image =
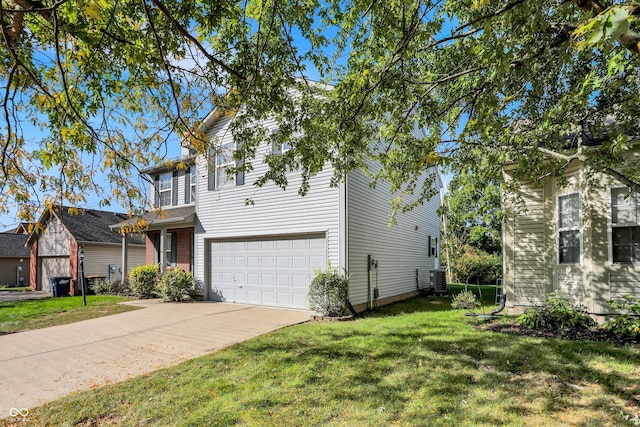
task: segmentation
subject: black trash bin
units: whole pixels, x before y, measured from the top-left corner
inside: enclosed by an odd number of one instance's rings
[[[51,277],[50,281],[53,294],[54,297],[64,297],[69,296],[70,291],[71,277],[63,276],[56,277]]]
[[[85,294],[88,295],[95,295],[95,293],[92,287],[94,284],[100,281],[106,280],[106,276],[95,275],[91,275],[89,276],[85,276],[84,280],[85,288]]]

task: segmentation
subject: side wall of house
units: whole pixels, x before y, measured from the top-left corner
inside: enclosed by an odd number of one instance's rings
[[[8,285],[12,287],[17,286],[28,286],[30,277],[30,261],[28,257],[0,257],[0,284],[4,285]],[[21,267],[22,271],[18,272],[17,267]]]
[[[388,183],[379,182],[374,189],[370,187],[370,180],[359,171],[354,171],[347,178],[347,212],[348,266],[350,277],[350,301],[357,308],[366,308],[369,302],[374,307],[380,302],[391,302],[394,298],[413,295],[417,290],[430,287],[430,271],[439,267],[439,251],[431,255],[428,247],[430,240],[433,246],[440,247],[440,219],[437,211],[440,205],[439,188],[435,197],[406,213],[398,213],[394,225],[389,224],[391,212],[390,200],[394,197]],[[375,261],[372,267],[368,268],[369,255]],[[370,162],[369,168],[375,171],[376,165]]]
[[[640,263],[617,263],[612,260],[611,188],[626,187],[622,182],[606,174],[589,172],[584,165],[574,162],[561,178],[546,178],[542,187],[522,182],[514,193],[503,195],[504,222],[503,226],[504,282],[507,293],[507,306],[515,313],[523,311],[526,307],[542,304],[551,292],[558,292],[567,296],[577,304],[583,305],[591,313],[597,315],[610,313],[608,301],[627,295],[640,296]],[[579,222],[580,240],[580,260],[575,263],[561,263],[559,256],[559,198],[572,194],[579,194],[580,218]],[[640,164],[640,150],[633,150],[628,153],[630,159],[627,165]]]
[[[122,245],[91,244],[87,243],[83,245],[83,250],[85,255],[84,262],[84,272],[85,276],[102,276],[108,279],[115,280],[120,280],[122,277],[121,271],[122,263]],[[145,247],[141,245],[129,245],[128,250],[128,269],[145,264]],[[114,270],[110,276],[109,271],[109,265],[114,266]]]
[[[325,237],[326,259],[334,267],[340,267],[340,188],[330,188],[330,183],[333,173],[329,166],[311,179],[309,192],[303,197],[298,194],[301,181],[300,173],[296,170],[287,174],[289,182],[286,192],[271,182],[260,188],[252,184],[267,171],[267,166],[263,161],[265,157],[272,152],[272,146],[265,144],[258,148],[255,159],[251,161],[255,170],[246,173],[244,185],[236,186],[234,181],[228,181],[212,190],[208,190],[208,160],[201,155],[197,162],[197,176],[198,194],[197,207],[198,223],[195,230],[195,277],[204,281],[206,286],[210,286],[208,272],[211,268],[208,258],[210,240],[254,239],[259,238],[266,240],[278,237],[320,235]],[[229,128],[230,117],[219,120],[208,133],[208,137],[215,138],[220,143],[228,143],[233,141]],[[275,128],[275,123],[270,121],[265,124],[271,129]]]
[[[520,183],[514,193],[503,194],[503,253],[504,257],[503,270],[503,281],[507,297],[507,306],[514,312],[521,312],[527,307],[543,304],[550,292],[559,292],[571,296],[577,304],[587,304],[589,296],[584,290],[584,266],[591,254],[584,236],[589,219],[588,212],[583,208],[586,194],[579,165],[575,164],[568,168],[562,178],[548,178],[538,183]],[[580,261],[574,264],[563,264],[559,263],[558,208],[558,197],[576,193],[579,194],[581,247]],[[508,173],[505,179],[510,180]]]
[[[585,223],[585,240],[588,246],[589,259],[585,264],[585,281],[588,285],[589,300],[587,308],[593,313],[608,313],[612,310],[607,301],[620,299],[627,294],[640,299],[640,262],[630,262],[626,263],[614,262],[612,242],[612,206],[611,189],[627,187],[622,182],[607,174],[599,173],[594,175],[592,180],[588,181],[589,189],[588,196],[585,200],[586,210],[589,214],[588,223]],[[625,166],[636,171],[640,165],[640,147],[628,151]],[[636,227],[640,220],[640,210],[636,209]],[[633,246],[632,251],[637,251],[637,246]],[[635,226],[631,222],[628,226]]]

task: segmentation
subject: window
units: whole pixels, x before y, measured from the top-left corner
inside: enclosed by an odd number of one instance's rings
[[[222,187],[227,180],[227,173],[226,168],[230,167],[234,167],[235,163],[233,159],[234,143],[230,142],[218,146],[218,150],[216,154],[216,165],[218,180],[218,187]]]
[[[640,262],[640,223],[638,213],[638,197],[636,193],[632,193],[629,188],[611,188],[611,227],[612,261],[615,263],[623,263]]]
[[[558,232],[559,264],[580,263],[581,253],[580,211],[580,203],[579,192],[558,197]]]
[[[190,180],[190,189],[189,187],[190,195],[190,202],[195,204],[197,191],[196,182],[196,168],[197,167],[193,166],[191,167],[190,168],[190,174],[189,172]]]
[[[166,263],[167,267],[175,267],[177,260],[177,233],[171,232],[166,234],[165,239]]]
[[[168,173],[160,175],[159,180],[159,185],[157,190],[159,193],[159,203],[160,207],[168,206],[172,206],[172,173]]]
[[[217,145],[215,149],[210,148],[209,154],[208,177],[208,189],[212,190],[223,187],[227,180],[235,181],[236,186],[244,185],[244,172],[242,168],[244,164],[244,159],[234,160],[234,152],[242,148],[241,143],[228,142],[226,143]],[[240,169],[234,177],[229,177],[227,169],[233,167]]]

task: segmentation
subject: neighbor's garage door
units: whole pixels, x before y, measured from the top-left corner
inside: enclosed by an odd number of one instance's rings
[[[40,257],[41,269],[40,267],[41,275],[41,285],[40,289],[44,291],[51,291],[51,286],[49,278],[61,276],[69,276],[69,257]]]
[[[211,241],[210,246],[211,272],[211,298],[231,302],[304,309],[308,308],[307,294],[315,269],[326,267],[326,246],[324,237],[295,238],[260,240]]]

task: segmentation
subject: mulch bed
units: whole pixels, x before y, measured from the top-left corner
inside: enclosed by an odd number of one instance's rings
[[[548,338],[558,338],[570,340],[583,340],[601,342],[607,342],[620,345],[629,345],[640,346],[640,341],[636,340],[619,338],[613,335],[608,331],[596,328],[592,328],[582,331],[557,331],[546,329],[530,329],[518,326],[516,323],[502,322],[485,323],[476,326],[480,330],[485,330],[510,334],[515,335]]]

